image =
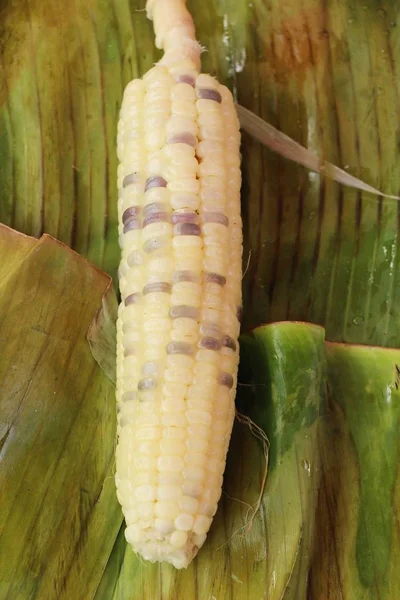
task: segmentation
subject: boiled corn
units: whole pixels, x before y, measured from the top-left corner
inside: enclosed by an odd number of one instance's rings
[[[131,81],[125,90],[118,127],[117,149],[119,161],[118,182],[119,237],[122,254],[119,275],[121,297],[117,326],[117,389],[118,441],[116,453],[116,487],[127,525],[125,535],[134,550],[150,561],[168,561],[178,568],[187,567],[205,540],[221,494],[222,479],[235,411],[234,405],[238,360],[238,337],[240,325],[242,241],[240,209],[240,138],[238,120],[230,91],[209,75],[199,74],[201,49],[195,38],[194,25],[183,0],[148,0],[147,15],[153,19],[157,46],[164,49],[163,59],[140,79]]]

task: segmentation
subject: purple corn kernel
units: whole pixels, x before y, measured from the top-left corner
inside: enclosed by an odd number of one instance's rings
[[[167,203],[161,202],[155,202],[147,204],[145,207],[144,205],[143,211],[144,217],[146,217],[150,215],[150,214],[162,212],[168,212],[169,206]]]
[[[225,226],[229,226],[229,221],[228,217],[224,214],[223,213],[206,211],[201,214],[203,222],[208,223],[217,223]]]
[[[222,342],[222,346],[230,349],[234,351],[236,351],[236,344],[235,340],[231,337],[227,335],[226,334],[223,338]]]
[[[186,144],[190,146],[195,147],[197,144],[197,138],[192,134],[188,132],[181,132],[183,133],[173,135],[169,137],[168,136],[167,142],[168,144],[172,144],[179,143]]]
[[[232,388],[233,386],[233,377],[231,374],[224,372],[222,372],[219,377],[219,381],[220,385],[227,386],[225,387]]]
[[[192,76],[188,74],[182,74],[177,77],[176,80],[179,83],[186,83],[192,86],[193,88],[195,85],[195,78]]]
[[[137,392],[135,391],[127,391],[129,392],[125,392],[122,397],[122,402],[126,402],[133,401],[137,399]]]
[[[210,336],[207,336],[200,339],[199,346],[201,348],[216,351],[220,350],[221,346],[219,340],[215,338]]]
[[[222,103],[222,99],[221,95],[217,90],[209,88],[198,88],[196,89],[197,97],[201,99],[212,100],[213,100],[219,103]]]
[[[175,211],[172,216],[172,222],[173,224],[184,223],[198,223],[198,215],[196,212],[181,210],[177,211]]]
[[[135,230],[141,229],[141,222],[140,220],[133,217],[130,218],[130,219],[125,222],[123,229],[123,233],[125,234],[130,231]]]
[[[209,272],[205,274],[205,279],[206,283],[215,283],[223,287],[226,283],[226,277],[223,276],[217,273]]]
[[[170,222],[170,217],[169,213],[163,212],[159,212],[155,213],[152,213],[145,217],[144,221],[143,222],[143,227],[147,227],[146,226],[154,223],[163,222]]]
[[[179,270],[181,271],[176,271],[173,275],[173,283],[186,282],[196,283],[200,283],[200,278],[198,274],[194,271],[186,270]]]
[[[151,283],[146,285],[143,289],[143,295],[154,293],[162,292],[163,293],[171,293],[171,289],[172,287],[170,283],[166,282],[154,282],[156,283]]]
[[[167,354],[181,354],[190,356],[194,353],[194,349],[192,344],[185,342],[171,342],[166,346],[166,350]]]
[[[201,234],[201,230],[200,226],[194,223],[179,223],[174,226],[174,235],[178,236],[181,235],[185,235],[200,236]]]
[[[123,180],[123,188],[124,188],[131,184],[135,183],[139,181],[139,178],[138,173],[134,172],[125,176]]]
[[[153,177],[149,177],[146,181],[145,188],[144,192],[145,191],[154,187],[165,187],[167,186],[167,182],[163,177],[159,176],[151,176]]]
[[[169,316],[173,319],[178,318],[183,318],[198,319],[199,315],[199,310],[194,307],[186,305],[177,305],[171,307],[169,312]]]
[[[138,206],[131,206],[125,210],[122,216],[122,223],[124,224],[129,220],[132,218],[137,217],[140,211],[140,207]]]
[[[124,300],[125,306],[139,302],[141,294],[139,293],[133,293],[126,297],[125,302]]]
[[[146,390],[154,389],[157,385],[157,381],[155,378],[147,377],[146,378],[142,378],[138,383],[138,387],[137,385],[139,391]]]

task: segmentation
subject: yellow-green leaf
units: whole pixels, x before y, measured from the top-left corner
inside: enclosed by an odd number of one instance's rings
[[[0,411],[0,598],[54,600],[85,600],[93,597],[121,524],[121,513],[117,503],[113,477],[115,428],[115,408],[114,387],[92,357],[86,337],[87,330],[109,285],[109,277],[62,244],[47,235],[35,240],[0,225],[0,228]]]

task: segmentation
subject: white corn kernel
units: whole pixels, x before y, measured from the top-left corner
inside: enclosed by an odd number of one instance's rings
[[[198,515],[195,520],[194,522],[193,529],[194,533],[199,534],[206,534],[208,531],[210,527],[212,519],[208,517],[202,516],[204,515]]]
[[[174,210],[177,210],[185,208],[195,210],[199,209],[200,201],[200,197],[196,194],[187,192],[187,193],[176,192],[171,194],[171,205]]]
[[[158,532],[163,535],[166,535],[170,533],[174,530],[174,527],[172,519],[164,518],[156,518],[154,522],[154,526],[157,532]]]
[[[194,482],[199,482],[204,480],[205,476],[205,472],[202,468],[194,466],[189,466],[184,469],[183,474],[184,480]]]
[[[156,489],[152,486],[144,485],[146,486],[140,486],[136,488],[135,492],[135,496],[138,502],[150,502],[156,499]]]
[[[155,440],[160,438],[161,434],[161,428],[157,427],[150,428],[146,427],[147,428],[141,428],[136,431],[136,438],[140,440]]]
[[[195,410],[189,409],[186,414],[187,421],[191,424],[200,423],[204,425],[211,425],[211,414],[208,412],[199,410]]]
[[[167,413],[162,416],[161,422],[163,426],[185,427],[187,423],[187,418],[183,412],[177,412],[173,413]]]
[[[148,472],[137,472],[134,476],[132,482],[133,485],[136,486],[149,484],[152,485],[156,485],[157,483],[157,472],[150,471]]]
[[[128,525],[134,524],[138,521],[139,517],[137,513],[137,510],[133,509],[128,509],[130,510],[125,510],[124,516]]]
[[[181,514],[175,519],[174,523],[177,530],[184,531],[189,531],[191,530],[193,526],[194,520],[193,516],[188,514]]]
[[[157,497],[159,501],[172,501],[170,500],[176,501],[180,499],[181,495],[181,491],[179,487],[175,486],[162,485],[157,488]]]
[[[159,471],[170,472],[181,472],[184,467],[184,462],[182,458],[177,456],[171,455],[165,455],[160,457],[159,457],[157,466]]]
[[[192,437],[187,440],[186,445],[188,451],[200,453],[206,455],[207,453],[208,445],[208,441],[203,438]]]
[[[176,517],[179,509],[176,503],[172,502],[157,502],[155,505],[155,515],[162,519],[171,519],[172,522]]]
[[[172,547],[176,549],[179,549],[183,547],[187,543],[188,537],[187,533],[184,531],[174,531],[171,535],[170,542]]]
[[[190,452],[184,455],[184,457],[185,463],[191,466],[204,467],[208,459],[206,453]]]
[[[179,501],[179,507],[184,511],[189,514],[193,514],[197,513],[199,506],[199,501],[196,499],[190,496],[182,496]]]
[[[200,482],[193,479],[187,478],[182,485],[182,490],[184,494],[195,499],[200,499],[202,494],[203,488],[203,484],[200,478]]]
[[[202,398],[192,397],[188,399],[187,403],[187,407],[190,409],[199,410],[211,413],[213,412],[213,402],[210,400],[204,399]],[[224,414],[223,412],[220,414]]]
[[[186,385],[181,383],[165,382],[163,386],[163,394],[168,397],[168,396],[172,396],[175,398],[184,398],[185,395],[187,390],[187,386]]]
[[[142,530],[140,526],[136,524],[127,527],[125,531],[125,537],[128,543],[133,544],[134,544],[140,540],[142,534]]]
[[[181,429],[174,427],[170,426],[168,427],[164,427],[162,431],[162,435],[163,439],[173,439],[180,440],[185,439],[187,434],[185,429]]]
[[[170,382],[181,383],[189,384],[191,382],[193,375],[192,369],[187,369],[167,368],[164,375],[166,382]]]
[[[217,505],[216,503],[212,504],[210,503],[202,502],[199,509],[200,514],[210,518],[214,517],[215,514],[217,510]]]

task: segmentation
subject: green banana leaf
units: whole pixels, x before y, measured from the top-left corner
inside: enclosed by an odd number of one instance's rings
[[[400,530],[399,526],[400,488],[399,465],[400,451],[399,430],[400,420],[399,351],[328,343],[326,347],[330,409],[322,423],[319,445],[321,456],[322,484],[320,488],[316,524],[319,539],[315,546],[315,554],[312,564],[310,585],[312,598],[316,600],[340,598],[363,600],[400,598]]]
[[[271,441],[267,487],[251,530],[240,531],[220,550],[216,549],[247,521],[247,507],[224,496],[209,539],[194,567],[178,577],[166,567],[142,565],[125,546],[112,480],[112,457],[115,435],[113,384],[95,364],[85,337],[108,284],[106,276],[47,236],[35,241],[2,228],[0,279],[0,520],[0,598],[146,598],[209,598],[325,600],[391,599],[399,598],[399,528],[397,379],[398,351],[328,345],[322,352],[323,331],[312,326],[272,325],[243,338],[242,383],[237,406],[264,427]],[[119,256],[116,221],[116,125],[124,84],[147,70],[157,58],[152,31],[139,0],[74,0],[60,5],[49,0],[0,0],[0,221],[30,236],[53,235],[115,278]],[[207,48],[202,65],[232,89],[237,101],[324,158],[387,193],[399,195],[400,6],[391,0],[209,0],[199,3],[189,1],[201,43]],[[328,340],[399,348],[399,203],[338,185],[274,154],[244,134],[243,139],[243,212],[245,232],[244,332],[266,321],[307,320],[324,326]],[[225,492],[252,505],[258,498],[264,465],[262,449],[245,426],[236,425],[229,457]],[[112,326],[105,341],[98,333],[104,311],[89,334],[90,345],[112,380]],[[56,373],[60,376],[53,415],[49,410]],[[283,409],[291,391],[296,394],[292,413]],[[103,303],[113,314],[115,299],[110,291]],[[315,422],[311,425],[308,401],[315,409]],[[328,398],[318,386],[328,381]]]

